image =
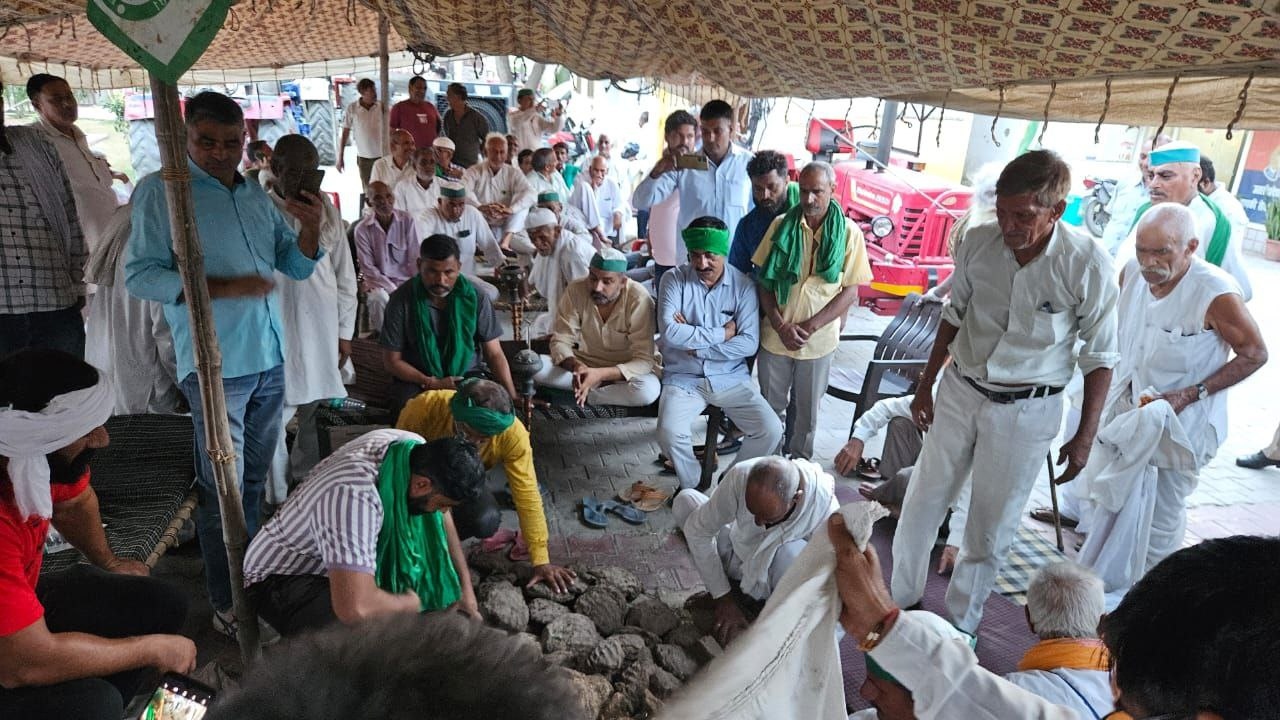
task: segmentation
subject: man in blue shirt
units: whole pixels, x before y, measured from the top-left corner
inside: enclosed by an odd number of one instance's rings
[[[755,154],[754,158],[747,164],[746,171],[750,181],[755,206],[738,224],[734,233],[728,261],[730,265],[754,279],[755,269],[751,259],[774,219],[791,207],[798,198],[798,186],[791,192],[794,183],[788,182],[788,164],[786,155],[770,150],[764,150]]]
[[[258,531],[260,503],[269,466],[281,429],[285,343],[280,310],[272,276],[276,270],[295,280],[306,280],[323,254],[319,247],[320,198],[304,191],[285,190],[291,197],[285,209],[301,223],[296,233],[258,184],[248,182],[236,171],[243,153],[245,130],[242,110],[234,100],[217,92],[202,92],[186,103],[187,152],[194,217],[204,257],[205,272],[222,359],[222,380],[249,536]],[[126,286],[135,297],[160,302],[172,331],[181,389],[191,407],[195,430],[198,498],[197,525],[216,629],[233,636],[236,628],[217,492],[206,448],[202,403],[193,354],[193,337],[181,279],[173,252],[164,180],[156,173],[142,179],[133,195],[132,230],[125,252]]]
[[[753,382],[745,360],[756,353],[759,343],[759,308],[754,283],[746,276],[726,264],[729,242],[727,225],[713,216],[696,219],[681,235],[689,249],[689,262],[665,274],[659,288],[659,345],[664,363],[663,386],[659,404],[658,439],[661,448],[672,461],[682,489],[695,488],[701,471],[693,453],[690,430],[694,419],[710,404],[720,406],[745,434],[737,462],[773,453],[782,438],[782,425]]]

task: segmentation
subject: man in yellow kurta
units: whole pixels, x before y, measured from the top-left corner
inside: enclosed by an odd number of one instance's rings
[[[414,432],[428,441],[460,434],[478,446],[480,458],[486,469],[502,464],[513,499],[523,536],[534,571],[528,586],[543,582],[557,592],[565,592],[577,576],[571,570],[550,563],[548,548],[548,530],[535,473],[529,432],[521,421],[515,417],[509,393],[500,385],[485,379],[469,379],[460,383],[457,390],[433,390],[422,393],[408,402],[399,416],[397,428]],[[497,531],[501,519],[490,495],[482,492],[480,500],[454,508],[454,520],[460,538],[492,536]]]
[[[819,404],[827,389],[831,363],[838,345],[843,319],[857,296],[857,285],[871,281],[871,273],[863,236],[858,226],[846,219],[839,205],[832,200],[836,173],[829,163],[811,162],[800,172],[800,202],[773,222],[753,256],[761,310],[768,324],[762,329],[757,371],[763,396],[781,420],[794,393],[796,417],[790,419],[793,427],[781,450],[793,457],[812,458]]]

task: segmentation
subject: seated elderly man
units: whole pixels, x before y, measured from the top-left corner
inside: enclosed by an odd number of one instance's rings
[[[418,262],[418,274],[391,293],[379,339],[386,368],[395,377],[388,391],[391,412],[396,416],[409,399],[425,390],[454,389],[463,376],[481,374],[481,358],[488,364],[487,369],[514,398],[516,393],[509,366],[500,344],[502,329],[491,302],[486,294],[478,291],[462,273],[457,242],[447,235],[431,235],[423,241]]]
[[[580,210],[584,215],[593,235],[598,243],[619,246],[625,238],[624,225],[629,216],[629,208],[620,188],[614,180],[608,177],[609,160],[600,154],[592,158],[588,167],[588,182],[575,184],[568,203]]]
[[[1196,218],[1190,209],[1178,203],[1161,203],[1144,213],[1136,226],[1136,259],[1125,266],[1117,309],[1121,359],[1112,380],[1108,406],[1091,460],[1080,477],[1093,508],[1087,538],[1079,559],[1101,577],[1109,593],[1122,593],[1161,560],[1182,546],[1186,524],[1185,500],[1197,486],[1199,472],[1213,457],[1227,435],[1227,390],[1252,374],[1267,361],[1267,350],[1256,323],[1245,306],[1239,286],[1227,273],[1199,257]]]
[[[539,148],[531,154],[531,171],[526,174],[526,178],[536,193],[552,192],[561,197],[569,197],[569,190],[561,174],[557,171],[555,153],[551,148]]]
[[[383,428],[350,441],[317,465],[250,544],[244,558],[244,580],[248,595],[266,621],[286,637],[340,622],[351,625],[380,615],[441,610],[454,605],[478,620],[479,613],[466,561],[450,509],[479,497],[484,483],[484,469],[473,445],[452,436],[428,441],[410,432]]]
[[[366,294],[369,323],[374,331],[380,331],[383,325],[384,312],[391,292],[416,275],[421,237],[412,216],[395,206],[395,198],[391,188],[382,181],[371,181],[367,189],[367,202],[372,210],[357,223],[354,230],[354,239],[362,282],[361,288]]]
[[[644,406],[656,402],[662,386],[656,372],[654,302],[643,285],[625,276],[627,259],[617,250],[603,248],[592,256],[586,277],[570,282],[556,307],[549,358],[544,358],[544,368],[533,378],[539,385],[572,392],[577,404]]]
[[[753,281],[726,263],[730,237],[725,223],[713,217],[696,218],[682,235],[689,250],[689,262],[665,274],[660,284],[658,307],[659,346],[664,365],[658,424],[658,443],[673,465],[681,488],[695,488],[701,474],[692,449],[691,424],[710,403],[719,406],[745,435],[736,460],[741,461],[773,453],[782,437],[782,425],[753,382],[745,360],[758,350],[760,311]]]
[[[541,208],[535,208],[528,213],[525,228],[530,241],[537,253],[533,260],[529,275],[529,282],[547,302],[548,312],[541,315],[535,320],[531,331],[534,337],[541,337],[549,334],[562,292],[569,283],[585,276],[593,253],[591,245],[578,236],[562,232],[554,212]]]
[[[185,673],[195,669],[196,645],[180,634],[188,606],[184,592],[152,578],[144,563],[117,557],[108,545],[90,477],[92,453],[110,443],[104,425],[116,400],[108,378],[70,353],[27,348],[0,360],[0,717],[119,720],[126,705],[154,670]],[[40,574],[44,550],[51,525],[89,561],[59,573]]]
[[[738,463],[722,477],[710,497],[694,489],[683,489],[673,500],[672,512],[677,524],[681,527],[702,580],[715,602],[715,632],[722,645],[746,628],[747,621],[731,590],[730,580],[737,581],[743,594],[760,602],[765,601],[815,532],[822,532],[827,518],[838,509],[832,477],[811,461],[768,456]]]
[[[444,136],[437,136],[433,142],[431,148],[435,163],[435,176],[445,180],[461,181],[465,168],[452,162],[456,149],[454,141]]]
[[[554,192],[541,192],[537,198],[537,207],[551,210],[556,216],[563,232],[568,232],[584,238],[586,242],[594,244],[594,239],[583,215],[575,206],[563,204],[563,199],[567,196]]]
[[[484,149],[485,156],[483,161],[467,169],[462,181],[468,190],[468,202],[476,206],[485,217],[503,249],[512,249],[513,236],[524,227],[526,212],[535,204],[536,194],[518,168],[508,163],[509,157],[514,160],[514,155],[508,155],[507,139],[499,133],[490,133],[485,142]],[[525,253],[531,253],[532,249],[524,248]]]
[[[399,181],[394,188],[396,205],[412,216],[416,224],[422,225],[427,212],[435,208],[439,193],[440,183],[436,181],[434,156],[431,148],[420,148],[414,152],[413,159],[414,176]]]
[[[1034,574],[1028,589],[1025,609],[1028,625],[1041,640],[1024,654],[1017,671],[1005,677],[1013,683],[1059,705],[1073,709],[1082,717],[1102,717],[1110,711],[1113,695],[1109,672],[1109,657],[1097,631],[1104,612],[1104,595],[1102,582],[1088,569],[1069,561],[1060,561],[1043,567]]]
[[[458,244],[463,274],[493,302],[499,295],[498,288],[478,276],[475,258],[477,248],[483,253],[488,263],[496,268],[505,263],[505,259],[487,223],[479,211],[467,204],[465,186],[449,181],[436,181],[439,195],[435,207],[427,211],[417,220],[419,232],[425,237],[436,234],[448,235],[456,240]]]
[[[413,158],[415,150],[415,142],[411,133],[403,129],[393,129],[390,136],[390,154],[379,158],[374,164],[370,174],[370,182],[381,182],[394,189],[401,180],[415,177]]]
[[[501,463],[519,521],[520,532],[516,537],[511,559],[532,561],[533,575],[527,586],[543,582],[557,592],[564,592],[577,576],[572,571],[551,563],[548,548],[548,530],[535,470],[529,432],[514,414],[511,395],[493,381],[471,378],[459,383],[457,390],[441,390],[424,392],[409,402],[399,416],[397,427],[430,439],[461,436],[476,444],[486,470]],[[479,498],[458,508],[454,513],[460,537],[493,538],[499,531],[501,515],[489,494],[482,491]]]

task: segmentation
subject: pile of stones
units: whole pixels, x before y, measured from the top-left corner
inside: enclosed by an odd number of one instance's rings
[[[513,564],[500,554],[474,554],[470,559],[479,607],[488,624],[521,635],[540,648],[547,662],[565,668],[579,694],[588,717],[609,720],[655,717],[664,702],[704,665],[722,652],[720,645],[708,632],[713,616],[694,596],[681,607],[673,607],[645,591],[634,573],[619,567],[574,567],[579,579],[564,593],[557,593],[543,584],[525,588],[531,572],[528,564]]]

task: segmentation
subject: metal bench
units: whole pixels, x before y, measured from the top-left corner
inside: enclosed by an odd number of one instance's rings
[[[897,313],[881,335],[847,334],[840,336],[840,342],[876,342],[872,358],[865,369],[832,366],[827,394],[855,405],[850,434],[858,418],[880,399],[913,394],[920,374],[926,365],[941,319],[942,303],[925,301],[921,295],[912,293],[905,298]]]

